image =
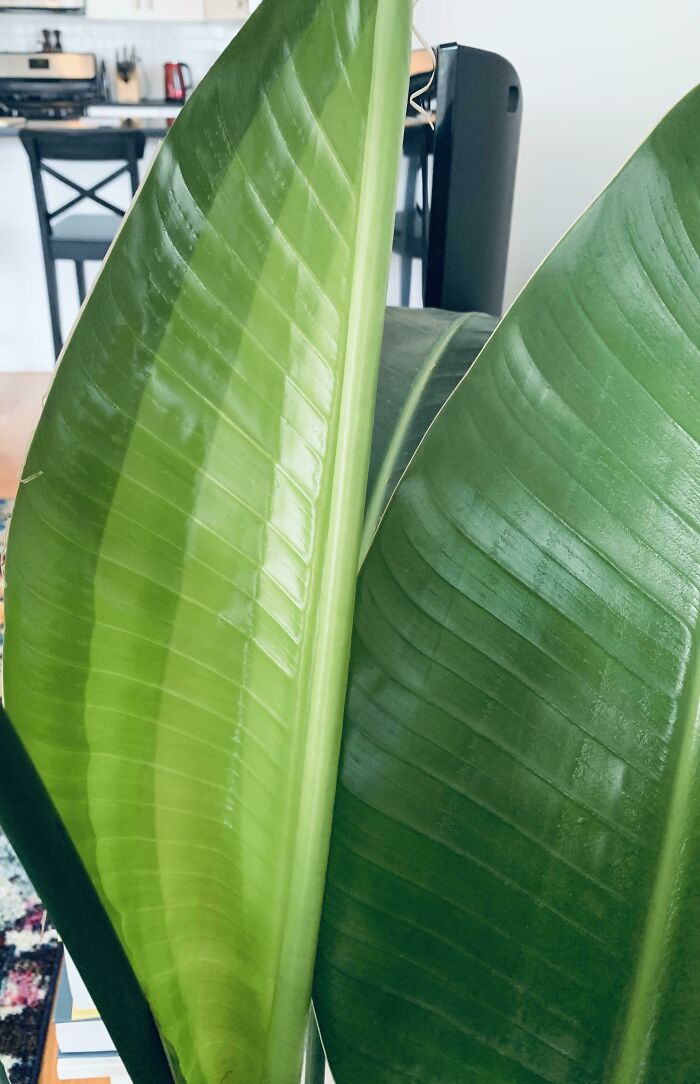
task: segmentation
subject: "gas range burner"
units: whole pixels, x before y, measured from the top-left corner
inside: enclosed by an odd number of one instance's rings
[[[97,99],[97,66],[94,54],[53,53],[41,54],[0,53],[0,114],[36,120],[67,120],[81,117],[87,104]]]
[[[57,120],[73,120],[84,116],[84,107],[73,102],[53,102],[49,103],[43,102],[1,103],[5,106],[0,109],[0,116],[6,116],[18,118],[24,118],[30,121]]]

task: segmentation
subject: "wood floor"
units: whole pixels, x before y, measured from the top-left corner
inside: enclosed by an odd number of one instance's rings
[[[14,497],[16,492],[29,443],[40,414],[44,397],[48,389],[52,373],[28,373],[12,374],[0,373],[0,498]]]

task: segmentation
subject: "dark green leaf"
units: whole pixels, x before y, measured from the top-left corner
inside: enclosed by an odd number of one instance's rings
[[[700,521],[700,89],[673,110],[539,270],[429,432],[385,514],[360,578],[342,763],[314,1000],[336,1084],[535,1084],[689,1084],[700,1080],[700,778],[699,676]]]
[[[456,314],[442,310],[390,308],[386,312],[370,463],[363,549],[367,548],[388,501],[410,459],[431,423],[484,345],[497,323],[493,317],[476,313]]]

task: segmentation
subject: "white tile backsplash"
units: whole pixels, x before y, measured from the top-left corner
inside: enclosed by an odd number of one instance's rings
[[[37,48],[43,26],[61,30],[64,51],[96,53],[98,61],[105,59],[111,80],[114,84],[114,66],[116,50],[125,46],[136,48],[145,80],[144,95],[155,98],[163,98],[163,64],[167,61],[184,61],[190,65],[195,83],[203,77],[240,27],[234,23],[109,22],[88,19],[82,16],[56,15],[47,13],[0,14],[0,51],[30,51]]]

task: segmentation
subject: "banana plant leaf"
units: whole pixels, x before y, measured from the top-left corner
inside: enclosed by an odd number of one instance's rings
[[[363,539],[363,553],[367,549],[382,513],[406,466],[435,416],[476,358],[496,326],[496,320],[490,316],[476,313],[458,314],[443,310],[391,308],[386,311],[369,471],[367,501]]]
[[[314,992],[322,1035],[337,1084],[442,1084],[464,1080],[474,1084],[659,1084],[700,1081],[700,755],[698,638],[700,573],[700,95],[697,88],[669,114],[533,277],[425,437],[384,515],[360,575],[340,775]]]
[[[6,706],[16,732],[0,727],[0,792],[10,794],[10,779],[26,778],[44,825],[55,811],[65,832],[62,870],[47,833],[24,834],[19,851],[30,870],[50,870],[37,883],[113,1032],[136,1084],[172,1079],[192,1084],[250,1081],[299,1082],[331,819],[408,71],[412,0],[266,0],[195,93],[171,132],[107,260],[60,363],[28,460],[10,531],[7,565]],[[127,1036],[148,1033],[150,1007],[171,1067]],[[101,969],[140,991],[137,998],[109,998],[96,972]],[[69,878],[95,887],[67,906],[61,896]]]

